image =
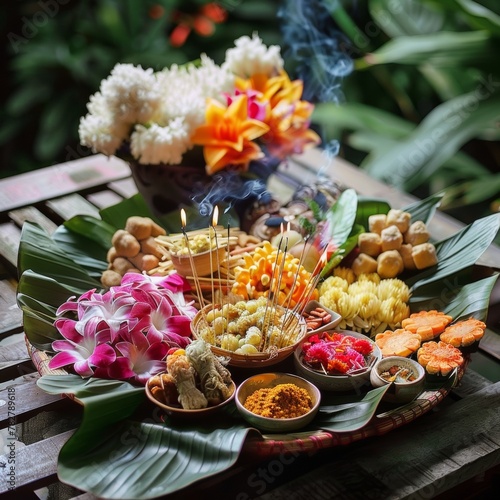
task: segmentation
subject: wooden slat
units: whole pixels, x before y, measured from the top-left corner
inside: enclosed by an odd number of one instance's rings
[[[0,281],[0,340],[7,336],[21,331],[22,327],[22,313],[16,302],[16,291],[17,283],[12,280],[4,279]]]
[[[62,220],[67,220],[76,215],[90,215],[99,219],[99,210],[79,194],[72,194],[67,196],[48,201],[47,206],[55,213],[60,216]]]
[[[56,479],[57,463],[57,458],[60,450],[64,444],[75,431],[71,430],[54,436],[33,444],[17,449],[15,453],[15,485],[19,495],[22,495],[22,489],[27,487],[31,490],[39,488],[51,483]],[[0,475],[0,494],[9,492],[9,477],[6,472]],[[8,464],[9,455],[0,455],[0,463]],[[23,498],[22,496],[16,498]]]
[[[138,192],[137,186],[131,177],[117,181],[112,182],[108,184],[108,188],[113,190],[115,192],[120,195],[124,198],[129,198],[134,195]]]
[[[11,401],[11,410],[7,404],[0,406],[0,428],[4,428],[10,426],[11,416],[14,416],[16,424],[24,422],[41,411],[61,409],[68,406],[77,404],[62,396],[49,394],[41,390],[36,384],[36,379],[39,377],[34,377],[31,381],[15,383],[0,391],[0,402],[4,402]]]
[[[22,206],[32,205],[41,201],[84,190],[130,176],[130,169],[126,163],[115,157],[108,158],[102,155],[93,155],[88,157],[64,163],[2,180],[2,188],[0,192],[0,212],[11,210]]]
[[[21,234],[21,230],[13,223],[0,224],[0,256],[11,266],[15,268],[17,264],[17,256]]]
[[[104,190],[99,192],[88,194],[87,198],[91,203],[100,209],[109,207],[118,203],[124,199],[116,193],[112,191],[108,190]]]
[[[56,229],[57,225],[37,209],[34,207],[25,207],[25,208],[14,210],[9,213],[9,217],[20,227],[27,221],[36,223],[40,225],[48,234],[52,234]]]
[[[29,355],[26,346],[25,340],[19,340],[14,343],[6,345],[2,345],[0,351],[0,373],[5,368],[22,361],[29,360]]]

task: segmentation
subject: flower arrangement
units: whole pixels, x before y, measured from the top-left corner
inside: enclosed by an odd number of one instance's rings
[[[266,46],[258,36],[237,38],[234,47],[227,50],[224,63],[218,65],[203,53],[199,62],[181,66],[175,65],[157,72],[130,64],[117,64],[87,104],[89,113],[81,119],[79,128],[80,142],[97,153],[120,156],[121,148],[126,147],[134,159],[143,164],[181,164],[186,153],[195,147],[202,148],[208,176],[226,169],[239,172],[246,172],[251,161],[263,158],[267,154],[278,159],[283,159],[291,154],[301,153],[305,148],[320,143],[320,137],[309,128],[313,104],[302,100],[303,83],[299,80],[291,81],[285,69],[279,46]]]
[[[49,363],[49,368],[72,367],[77,374],[85,378],[92,377],[123,380],[145,384],[150,377],[165,369],[164,359],[170,348],[184,348],[190,341],[190,322],[197,312],[196,308],[185,300],[183,292],[189,289],[189,284],[177,273],[166,278],[150,277],[144,274],[130,273],[124,276],[120,286],[112,287],[103,294],[90,290],[76,299],[72,298],[60,306],[56,313],[58,317],[54,325],[65,339],[53,341],[52,346],[56,353]]]

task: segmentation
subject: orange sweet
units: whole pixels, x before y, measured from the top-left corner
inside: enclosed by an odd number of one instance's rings
[[[412,314],[401,322],[401,326],[405,329],[420,335],[422,341],[431,340],[443,332],[447,325],[452,322],[452,317],[436,310],[432,310],[428,311],[422,311]]]
[[[398,356],[407,357],[417,350],[421,344],[421,340],[419,335],[408,330],[402,329],[397,329],[393,331],[389,330],[382,333],[377,334],[375,338],[375,342],[380,349],[384,357],[391,356]]]
[[[436,342],[434,341],[430,341],[423,344],[417,352],[417,360],[426,370],[428,374],[447,375],[454,369],[462,365],[464,360],[460,350],[453,346],[442,341]]]
[[[469,318],[469,319],[457,322],[448,326],[440,336],[440,340],[456,347],[463,347],[468,346],[479,340],[483,337],[486,324],[483,322],[474,318]]]

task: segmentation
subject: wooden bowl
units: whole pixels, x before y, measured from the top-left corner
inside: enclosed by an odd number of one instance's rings
[[[185,277],[188,276],[194,276],[193,267],[194,265],[197,276],[208,276],[214,273],[225,260],[226,250],[224,247],[219,247],[211,250],[199,253],[191,253],[192,260],[188,254],[179,255],[172,253],[170,255],[171,260],[177,273]]]
[[[212,352],[217,355],[228,359],[228,365],[236,367],[247,368],[259,368],[277,364],[293,354],[295,348],[302,340],[305,337],[307,328],[304,317],[289,311],[297,319],[297,327],[290,337],[291,342],[287,345],[278,349],[272,349],[268,352],[260,352],[249,354],[242,354],[231,351],[212,344],[205,339],[210,345]],[[220,305],[214,305],[210,304],[199,311],[195,316],[191,323],[191,330],[194,339],[203,338],[200,334],[200,328],[206,325],[206,314],[214,308],[220,309]],[[279,310],[286,311],[282,306],[276,306]]]

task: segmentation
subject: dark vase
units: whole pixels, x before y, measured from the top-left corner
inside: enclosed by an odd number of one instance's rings
[[[165,164],[151,165],[143,164],[133,160],[128,160],[132,175],[139,192],[155,215],[160,216],[184,206],[193,206],[193,198],[197,192],[203,192],[213,179],[206,174],[203,156],[194,151],[190,154],[185,155],[182,164],[175,165]]]
[[[201,150],[192,150],[185,154],[181,164],[177,165],[160,164],[156,165],[147,165],[128,159],[132,175],[139,192],[155,215],[160,216],[183,207],[192,206],[198,207],[202,215],[209,215],[216,204],[223,203],[234,208],[240,220],[240,227],[244,230],[253,222],[256,206],[260,207],[255,213],[260,213],[267,205],[273,201],[271,194],[267,190],[266,184],[269,177],[276,169],[280,163],[277,159],[267,157],[260,161],[252,161],[247,172],[243,173],[228,171],[219,172],[210,177],[205,170],[205,163]]]

